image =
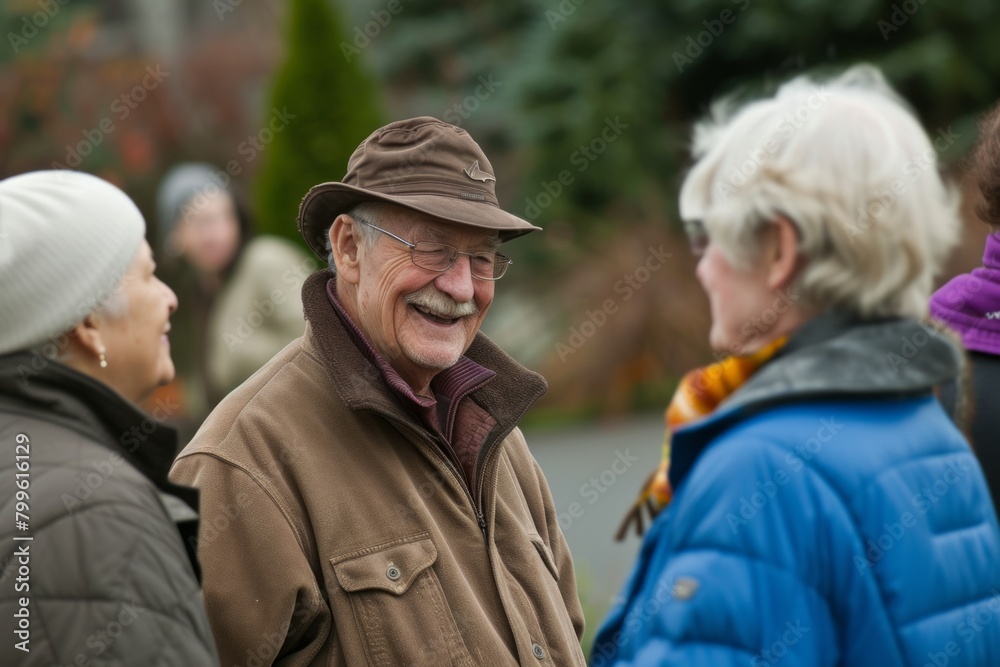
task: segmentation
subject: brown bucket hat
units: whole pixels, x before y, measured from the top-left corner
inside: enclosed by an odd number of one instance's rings
[[[425,116],[395,122],[378,129],[365,140],[351,156],[343,181],[322,183],[311,188],[300,205],[298,227],[311,249],[325,260],[327,233],[337,215],[348,212],[357,204],[370,201],[391,203],[430,215],[444,221],[499,231],[502,240],[506,241],[540,228],[500,208],[495,192],[496,179],[491,165],[480,147],[465,130],[434,118]]]

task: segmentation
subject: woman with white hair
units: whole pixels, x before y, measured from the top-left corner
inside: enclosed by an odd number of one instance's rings
[[[1000,665],[1000,531],[980,467],[966,442],[935,400],[932,389],[956,375],[963,358],[956,341],[923,324],[933,278],[958,235],[957,203],[936,172],[936,149],[946,148],[944,134],[936,147],[875,68],[858,67],[827,83],[799,77],[780,88],[774,97],[755,101],[699,126],[694,143],[697,161],[681,189],[680,210],[700,259],[696,275],[709,296],[712,320],[710,341],[722,361],[684,377],[667,411],[668,435],[663,463],[629,518],[641,522],[641,509],[648,504],[656,515],[632,576],[596,639],[592,665],[807,665],[811,666]]]
[[[178,299],[157,277],[141,213],[123,191],[94,176],[72,171],[39,171],[0,180],[0,451],[0,502],[7,518],[0,527],[0,561],[3,565],[0,611],[6,629],[0,651],[0,665],[215,665],[219,664],[197,581],[193,538],[197,533],[197,492],[168,482],[167,473],[178,447],[176,432],[135,406],[175,375],[167,336]],[[186,549],[181,532],[193,537]]]

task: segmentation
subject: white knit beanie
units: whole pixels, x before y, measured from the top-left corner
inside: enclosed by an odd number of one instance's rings
[[[141,213],[128,196],[117,187],[95,176],[67,169],[32,172],[0,180],[0,354],[24,349],[55,338],[81,321],[113,295],[136,256],[145,234],[145,223]]]

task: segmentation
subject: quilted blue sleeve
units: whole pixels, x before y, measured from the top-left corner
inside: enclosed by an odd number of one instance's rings
[[[795,460],[774,444],[741,439],[711,447],[679,490],[672,506],[657,520],[641,559],[631,597],[614,632],[601,637],[591,653],[593,666],[686,665],[739,666],[800,665],[819,667],[839,664],[836,613],[827,603],[838,586],[846,596],[855,579],[850,572],[849,546],[854,530],[842,504],[815,471]],[[829,577],[815,572],[834,572]]]

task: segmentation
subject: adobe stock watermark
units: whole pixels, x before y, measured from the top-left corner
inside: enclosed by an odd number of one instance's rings
[[[278,632],[274,632],[263,636],[261,643],[255,648],[247,649],[247,660],[242,664],[248,667],[262,667],[273,664],[273,659],[276,658],[284,642],[285,636]]]
[[[741,338],[730,345],[729,353],[734,356],[740,356],[748,346],[752,345],[762,336],[768,333],[781,316],[795,305],[801,296],[789,286],[782,291],[778,291],[771,304],[757,315],[745,321],[741,326],[740,332]],[[721,361],[720,355],[716,352],[716,358]]]
[[[613,120],[609,117],[605,118],[603,127],[596,137],[586,144],[580,145],[569,157],[570,164],[576,167],[577,173],[582,173],[617,140],[629,125],[620,121],[620,116],[616,115]],[[525,198],[526,207],[524,211],[524,217],[529,220],[534,220],[562,194],[565,188],[573,183],[575,178],[569,169],[559,171],[556,179],[550,182],[542,181],[541,185],[544,192],[540,192],[534,197]]]
[[[799,293],[793,291],[791,285],[783,290],[776,291],[775,296],[770,305],[764,309],[758,314],[744,321],[740,329],[740,338],[730,343],[727,353],[719,352],[712,352],[716,362],[708,366],[704,374],[699,374],[690,388],[699,391],[703,391],[707,388],[706,379],[717,380],[721,378],[724,368],[719,364],[729,356],[737,357],[744,354],[748,347],[753,346],[760,338],[768,333],[783,314],[793,307],[800,298]]]
[[[18,563],[13,552],[4,562],[0,568],[0,584],[1,584],[8,580],[17,570]]]
[[[93,471],[86,470],[74,478],[75,488],[70,492],[65,492],[60,496],[66,509],[72,513],[85,503],[108,479],[114,475],[126,459],[116,451],[112,451],[103,460],[90,462]],[[126,448],[129,453],[134,453],[141,443],[145,442],[162,424],[180,409],[179,403],[162,398],[158,398],[146,417],[138,424],[133,424],[129,430],[121,434],[120,441]]]
[[[576,12],[577,8],[584,4],[585,0],[560,0],[555,10],[551,9],[546,10],[545,16],[551,30],[555,31],[561,23],[563,23]]]
[[[356,25],[353,31],[353,39],[351,43],[341,41],[339,46],[347,63],[351,63],[354,57],[361,55],[362,51],[368,47],[390,24],[395,16],[399,15],[404,9],[402,0],[389,0],[384,9],[371,9],[370,14],[373,18],[362,26]]]
[[[243,0],[213,0],[212,5],[216,13],[219,20],[223,21],[228,13],[234,12],[236,8],[242,4]]]
[[[478,110],[482,102],[490,98],[497,88],[502,86],[504,82],[494,81],[494,77],[492,73],[485,76],[480,75],[474,92],[445,110],[442,115],[442,120],[457,126],[461,127],[463,120],[467,120],[471,114]]]
[[[617,482],[619,478],[626,474],[635,462],[639,460],[637,456],[632,456],[627,448],[615,451],[615,457],[608,467],[582,484],[579,489],[579,496],[587,501],[587,505],[593,505]],[[564,533],[568,531],[575,521],[584,515],[584,507],[579,501],[573,501],[568,506],[566,511],[557,514],[557,520]]]
[[[496,90],[504,85],[502,81],[494,79],[493,73],[486,75],[479,75],[478,84],[473,92],[460,101],[442,111],[441,118],[445,121],[457,126],[461,127],[462,121],[467,119],[481,107],[482,103],[491,97]],[[393,182],[404,180],[425,164],[429,156],[434,154],[437,149],[437,142],[431,141],[423,144],[413,151],[409,151],[402,161],[389,172],[389,180]],[[463,193],[463,196],[479,199],[484,196],[474,193]],[[496,174],[489,174],[495,179]]]
[[[250,310],[244,315],[238,316],[235,321],[235,325],[231,330],[227,327],[223,334],[223,339],[230,353],[252,337],[254,333],[266,323],[280,308],[288,300],[288,293],[299,289],[307,277],[318,268],[318,263],[311,255],[285,271],[282,275],[282,282],[284,287],[272,289],[269,295],[261,301],[255,300],[250,303]]]
[[[232,178],[241,174],[245,166],[253,162],[280,133],[287,128],[291,121],[297,118],[297,114],[291,114],[285,105],[280,111],[273,107],[268,122],[255,133],[249,135],[236,147],[236,151],[243,159],[242,161],[234,159],[227,161],[224,170],[216,170],[212,175],[211,180],[199,189],[182,207],[182,216],[187,216],[204,208],[211,199],[220,195],[232,183]]]
[[[246,661],[232,667],[264,667],[274,664],[274,660],[281,648],[286,637],[296,636],[312,623],[314,615],[311,609],[306,605],[297,605],[292,612],[292,615],[285,633],[274,632],[260,635],[261,643],[255,648],[248,648],[246,652],[247,657]]]
[[[914,15],[928,0],[904,0],[901,4],[892,4],[892,9],[888,20],[883,19],[879,19],[876,24],[882,36],[884,41],[888,41],[892,33],[899,31],[907,22],[912,15]]]
[[[932,141],[932,147],[913,157],[903,165],[903,173],[886,188],[872,193],[867,205],[860,205],[857,209],[857,218],[854,225],[847,225],[848,235],[852,245],[859,236],[867,232],[878,219],[884,215],[925,171],[936,168],[939,155],[951,148],[960,137],[949,125],[947,128],[939,128],[936,136]]]
[[[801,105],[784,116],[775,126],[767,137],[757,148],[748,150],[746,159],[735,169],[731,171],[726,179],[716,183],[715,189],[722,201],[726,201],[737,189],[743,187],[749,180],[773,155],[779,151],[793,134],[807,124],[828,100],[828,94],[824,86],[814,86],[811,93]]]
[[[963,641],[966,645],[974,641],[977,635],[989,627],[1000,613],[1000,592],[996,587],[990,590],[992,597],[978,606],[976,610],[965,615],[955,628],[955,632]],[[922,667],[946,667],[951,663],[951,659],[961,655],[963,647],[952,639],[942,647],[942,651],[927,653],[928,661]]]
[[[665,603],[674,598],[679,589],[685,587],[690,591],[690,580],[671,576],[661,578],[652,596],[641,605],[634,605],[625,616],[620,626],[627,629],[628,633],[622,630],[616,631],[611,637],[609,641],[593,645],[591,655],[591,667],[605,667],[611,658],[615,657],[619,649],[627,645],[632,636],[637,636],[640,629],[658,614]]]
[[[910,499],[914,511],[903,511],[894,522],[883,522],[883,532],[865,542],[863,554],[854,554],[853,563],[861,575],[865,575],[897,545],[901,542],[910,529],[918,524],[919,518],[926,514],[953,488],[962,483],[973,468],[966,456],[946,465],[942,474],[931,484],[921,487]]]
[[[72,169],[80,166],[84,158],[92,154],[95,148],[103,143],[106,137],[115,131],[117,122],[125,121],[131,113],[135,109],[169,76],[170,72],[163,70],[161,65],[147,66],[145,70],[146,74],[139,83],[126,92],[116,97],[109,107],[110,114],[101,119],[96,126],[82,131],[82,140],[75,144],[66,145],[65,164],[57,161],[52,162],[53,169]]]
[[[193,551],[197,552],[202,548],[212,544],[240,519],[243,513],[252,503],[252,495],[242,490],[236,492],[231,501],[215,506],[210,516],[202,511],[198,534],[188,536],[187,541]],[[305,452],[301,442],[295,441],[282,447],[278,456],[270,461],[267,466],[262,468],[262,472],[276,477],[287,475],[290,468]]]
[[[131,604],[123,602],[120,611],[116,617],[87,637],[85,644],[91,651],[80,651],[73,661],[71,665],[86,665],[90,663],[89,653],[94,658],[98,658],[111,648],[117,640],[139,617],[146,609],[138,605],[137,600],[133,599]]]
[[[587,310],[583,321],[570,327],[567,343],[557,342],[555,348],[561,362],[565,363],[568,357],[574,354],[607,323],[609,318],[620,310],[618,299],[608,298],[595,311]],[[660,269],[673,254],[665,252],[662,244],[657,248],[650,245],[644,261],[631,272],[626,274],[613,285],[614,293],[622,295],[621,302],[627,302],[649,281],[653,274]]]
[[[718,18],[710,21],[706,19],[702,23],[706,29],[695,36],[688,35],[686,48],[684,52],[674,51],[672,55],[674,63],[679,73],[683,73],[685,67],[692,64],[724,31],[727,26],[734,23],[738,15],[733,10],[726,8],[721,11]],[[750,0],[731,0],[732,3],[739,6],[739,13],[744,11],[750,6]]]
[[[894,373],[898,374],[902,368],[910,363],[931,340],[947,338],[945,331],[938,330],[930,323],[918,321],[919,330],[913,332],[909,335],[901,335],[899,339],[900,345],[898,352],[886,352],[886,361]]]
[[[8,40],[15,55],[36,36],[43,30],[58,13],[61,8],[68,4],[71,0],[37,0],[36,4],[41,9],[29,17],[23,15],[19,32],[8,32]]]
[[[20,363],[16,369],[22,383],[27,387],[31,379],[39,374],[47,368],[51,360],[59,359],[69,345],[69,339],[76,324],[63,331],[50,334],[45,342],[40,342],[30,350],[31,356],[27,363]],[[125,270],[107,279],[103,287],[95,296],[81,300],[77,305],[75,318],[78,323],[88,316],[102,308],[108,307],[117,300],[123,298],[123,291],[128,282],[138,277]]]
[[[802,626],[801,621],[797,619],[794,623],[786,620],[785,629],[780,638],[756,655],[751,660],[751,667],[763,667],[778,664],[799,642],[811,628]]]
[[[411,480],[413,490],[405,496],[405,504],[397,503],[394,509],[401,519],[410,519],[420,516],[416,508],[426,505],[426,501],[437,493],[447,483],[443,475],[437,469],[424,472],[425,480],[417,484],[415,480]]]
[[[206,519],[203,512],[197,536],[192,535],[188,537],[189,544],[196,550],[212,543],[232,525],[239,517],[242,511],[251,504],[251,498],[245,491],[238,491],[235,496],[234,501],[224,504],[213,511],[210,519]]]
[[[965,275],[965,279],[959,283],[957,288],[938,293],[935,298],[940,298],[946,306],[956,314],[960,312],[966,305],[969,298],[979,293],[985,285],[984,281],[977,275],[971,272]],[[936,317],[937,321],[946,326],[951,327],[954,314],[948,313],[942,316]],[[983,311],[981,316],[988,320],[1000,319],[1000,311]]]
[[[727,512],[725,518],[731,530],[735,534],[757,516],[778,494],[780,489],[788,485],[791,480],[791,473],[798,473],[804,469],[806,464],[818,455],[826,444],[833,440],[844,429],[844,424],[838,423],[832,415],[829,419],[819,419],[820,425],[814,435],[790,449],[784,457],[784,463],[789,469],[777,469],[763,481],[758,481],[756,485],[758,490],[748,496],[741,496],[737,512]]]

